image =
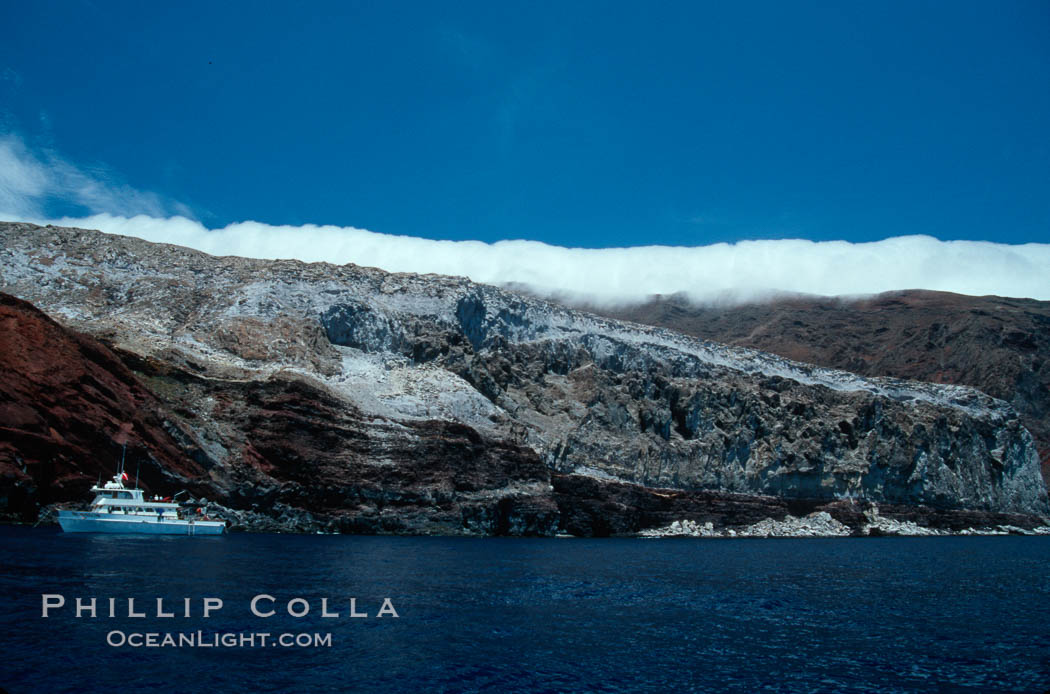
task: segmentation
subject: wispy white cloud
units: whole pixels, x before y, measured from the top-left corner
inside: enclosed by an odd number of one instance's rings
[[[564,248],[531,241],[442,241],[382,234],[350,227],[324,226],[275,226],[249,220],[212,230],[185,216],[172,216],[157,196],[99,180],[62,160],[37,157],[14,139],[0,139],[0,217],[87,228],[191,247],[213,254],[358,264],[392,271],[457,275],[492,284],[525,284],[539,292],[601,303],[628,303],[656,294],[683,293],[698,301],[756,299],[776,291],[832,295],[861,295],[900,289],[934,289],[974,295],[994,294],[1050,300],[1050,244],[1009,245],[990,242],[942,241],[926,236],[895,237],[868,243],[763,240],[685,248],[661,246],[599,249]],[[43,213],[42,199],[60,195],[99,213],[75,218],[49,219]]]
[[[143,214],[161,217],[172,214],[192,215],[186,206],[168,201],[158,194],[139,190],[125,184],[103,166],[86,169],[73,164],[49,149],[29,147],[21,137],[13,134],[0,135],[0,209],[7,217],[40,218],[46,215],[52,204],[73,205],[88,213],[107,213],[127,216]]]
[[[12,82],[16,87],[20,87],[22,83],[22,75],[10,67],[4,67],[2,71],[0,71],[0,81]]]
[[[9,136],[0,139],[0,209],[10,216],[39,214],[39,200],[44,196],[48,186],[48,175],[46,169],[33,157],[28,152],[19,139]]]

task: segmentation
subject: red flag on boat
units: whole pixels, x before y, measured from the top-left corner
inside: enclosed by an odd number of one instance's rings
[[[126,472],[122,472],[121,475],[121,477],[122,481],[130,479]]]

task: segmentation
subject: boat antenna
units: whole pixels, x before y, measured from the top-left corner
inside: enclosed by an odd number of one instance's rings
[[[120,426],[119,430],[114,438],[114,442],[123,445],[122,452],[118,476],[123,476],[125,466],[126,450],[129,436],[134,426],[132,422],[126,422]]]
[[[141,458],[137,458],[136,473],[135,489],[139,489],[139,471],[141,462]]]

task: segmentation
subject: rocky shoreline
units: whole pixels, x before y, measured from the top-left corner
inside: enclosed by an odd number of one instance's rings
[[[874,509],[868,523],[856,528],[852,528],[836,520],[827,512],[815,512],[804,517],[789,516],[779,521],[769,518],[739,530],[722,528],[717,530],[710,521],[702,525],[690,520],[676,521],[663,528],[642,531],[638,536],[648,538],[693,537],[716,538],[803,538],[914,536],[1017,535],[1050,535],[1050,523],[1030,528],[1004,524],[992,527],[967,528],[957,531],[924,527],[909,521],[901,521],[879,516],[878,510]]]
[[[552,523],[542,532],[519,532],[499,533],[493,528],[465,526],[457,531],[447,528],[363,527],[347,520],[280,504],[265,512],[228,507],[218,502],[202,498],[190,500],[210,519],[226,521],[229,532],[306,534],[482,536],[508,535],[546,537],[729,538],[834,538],[960,536],[995,536],[999,535],[1050,536],[1050,518],[1034,516],[1017,516],[1009,518],[987,518],[985,524],[978,523],[962,527],[963,518],[956,518],[954,524],[943,524],[939,527],[921,525],[912,520],[883,515],[877,505],[873,505],[857,514],[847,513],[842,505],[800,516],[788,514],[777,520],[768,516],[754,523],[729,525],[683,518],[663,526],[616,533],[571,533],[562,525]],[[52,504],[42,509],[34,526],[57,526],[57,509],[87,510],[87,503],[67,503]],[[29,523],[9,523],[23,526]]]

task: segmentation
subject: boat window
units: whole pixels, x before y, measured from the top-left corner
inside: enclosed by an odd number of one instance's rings
[[[132,495],[128,492],[121,492],[119,498],[130,499]]]

